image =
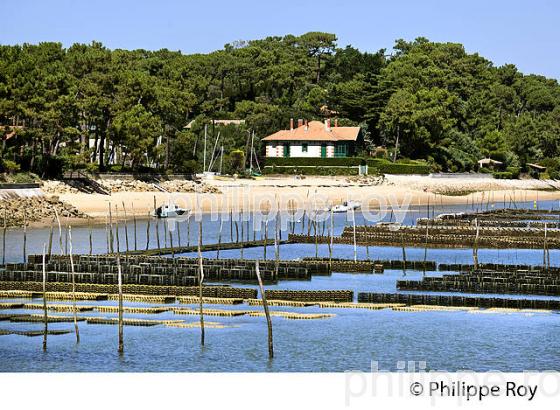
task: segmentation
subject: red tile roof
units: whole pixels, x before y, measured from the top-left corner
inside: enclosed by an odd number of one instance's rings
[[[332,127],[328,131],[324,124],[319,121],[310,121],[307,128],[304,124],[292,130],[282,130],[277,132],[262,139],[264,141],[329,141],[333,142],[342,141],[356,141],[360,131],[360,127]]]

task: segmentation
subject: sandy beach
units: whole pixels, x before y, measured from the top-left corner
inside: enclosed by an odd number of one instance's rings
[[[94,218],[106,218],[109,205],[122,207],[123,202],[129,215],[146,216],[154,209],[154,198],[157,205],[169,202],[191,209],[200,209],[204,212],[227,212],[231,209],[237,210],[242,208],[246,211],[265,208],[279,202],[281,209],[287,209],[293,206],[308,206],[313,202],[319,208],[328,203],[337,204],[347,200],[361,201],[363,208],[379,208],[385,204],[409,202],[411,206],[433,204],[504,203],[529,201],[560,200],[560,185],[557,181],[525,180],[499,180],[490,178],[461,176],[455,177],[407,176],[388,175],[384,178],[315,177],[298,179],[291,177],[269,177],[255,180],[235,179],[208,180],[204,182],[219,189],[221,193],[198,194],[194,193],[136,192],[115,192],[110,195],[75,193],[59,194],[61,200],[70,204]]]

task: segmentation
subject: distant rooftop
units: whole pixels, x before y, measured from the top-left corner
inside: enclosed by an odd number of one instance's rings
[[[239,119],[224,119],[220,120],[212,120],[213,124],[218,125],[223,125],[225,126],[233,124],[234,125],[240,125],[245,123],[245,120]],[[197,121],[196,120],[192,120],[183,128],[190,129],[191,129],[193,124]]]

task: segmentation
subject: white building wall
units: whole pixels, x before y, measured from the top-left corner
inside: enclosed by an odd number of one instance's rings
[[[308,143],[307,153],[303,151],[303,142],[298,141],[290,142],[290,157],[317,158],[321,157],[321,143],[313,142]],[[283,157],[284,153],[284,143],[281,142],[277,143],[276,142],[267,144],[266,149],[266,157]],[[334,145],[331,143],[327,143],[326,153],[328,158],[334,158]]]

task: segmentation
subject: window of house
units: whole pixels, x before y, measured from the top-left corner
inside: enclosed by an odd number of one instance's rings
[[[308,152],[308,145],[307,143],[303,143],[302,146],[302,152]]]
[[[347,145],[344,143],[340,143],[335,145],[335,157],[346,157],[347,155]]]

